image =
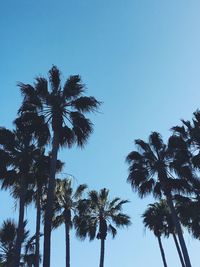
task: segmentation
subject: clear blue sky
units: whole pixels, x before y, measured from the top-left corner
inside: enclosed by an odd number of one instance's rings
[[[106,248],[105,267],[143,267],[147,266],[160,267],[162,264],[157,242],[152,233],[145,232],[140,217],[149,202],[153,202],[151,198],[141,200],[131,191],[130,186],[126,184],[127,172],[125,157],[134,148],[133,141],[137,138],[146,139],[152,130],[159,131],[166,139],[169,135],[169,128],[177,124],[181,118],[190,119],[193,113],[200,105],[200,2],[196,0],[170,0],[166,1],[154,0],[61,0],[57,1],[49,0],[20,0],[16,1],[2,0],[0,11],[0,82],[1,86],[0,109],[0,126],[11,127],[21,100],[16,81],[31,83],[36,75],[41,74],[46,75],[52,64],[56,64],[62,71],[64,80],[69,74],[80,74],[88,89],[87,93],[104,102],[101,108],[101,113],[91,116],[95,126],[95,131],[85,149],[62,150],[60,156],[66,162],[65,171],[74,175],[78,183],[87,183],[91,189],[109,188],[113,197],[118,196],[129,199],[131,203],[127,205],[125,211],[131,215],[133,223],[129,230],[120,230],[115,240],[108,238]],[[72,267],[91,267],[98,266],[99,258],[99,244],[98,240],[91,243],[79,241],[72,237]],[[52,261],[52,267],[64,267],[64,228],[53,232]],[[1,215],[0,222],[9,216],[16,216],[13,202],[8,197],[8,193],[0,193]],[[194,240],[186,234],[186,240],[193,267],[199,267],[199,256],[200,243]],[[180,266],[174,245],[171,240],[165,240],[164,245],[169,265],[173,267]],[[34,208],[28,208],[26,213],[34,232]]]

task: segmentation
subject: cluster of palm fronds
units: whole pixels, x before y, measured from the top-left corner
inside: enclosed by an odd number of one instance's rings
[[[191,267],[191,263],[183,236],[182,226],[186,227],[195,238],[200,238],[200,204],[199,200],[200,194],[200,181],[199,177],[200,163],[200,112],[196,111],[191,122],[182,120],[182,126],[177,126],[172,128],[172,134],[165,144],[160,134],[156,132],[151,133],[148,143],[142,140],[136,140],[135,143],[138,148],[136,151],[132,151],[127,157],[127,161],[129,165],[129,172],[128,181],[141,198],[145,197],[146,195],[151,194],[161,201],[150,205],[143,215],[143,221],[146,227],[153,231],[155,235],[158,239],[164,266],[166,267],[167,265],[161,241],[161,236],[168,236],[172,234],[175,242],[182,266],[185,267]]]
[[[96,111],[100,104],[94,97],[84,97],[85,87],[78,75],[70,76],[61,87],[61,74],[57,67],[53,66],[49,72],[49,78],[36,77],[34,85],[18,83],[23,97],[22,104],[18,112],[18,117],[14,120],[15,130],[10,130],[0,127],[0,176],[2,189],[9,190],[17,203],[19,208],[19,216],[17,225],[13,220],[5,220],[0,230],[0,265],[8,267],[30,266],[39,267],[42,258],[44,267],[50,267],[51,243],[51,231],[63,224],[65,225],[66,257],[66,266],[70,267],[70,231],[73,226],[79,238],[83,239],[88,236],[92,241],[95,237],[101,240],[100,267],[103,267],[104,255],[104,244],[108,231],[114,237],[117,231],[117,227],[130,225],[130,217],[122,212],[122,206],[127,202],[119,198],[109,199],[109,191],[105,188],[99,191],[89,191],[87,195],[83,195],[87,187],[84,183],[74,191],[70,179],[59,179],[55,176],[61,172],[64,163],[58,159],[59,149],[65,146],[69,148],[75,144],[82,147],[85,145],[93,129],[92,123],[84,114]],[[31,203],[35,203],[36,211],[35,225],[36,225],[35,233],[32,237],[26,229],[27,223],[24,218],[25,207]],[[43,253],[40,252],[40,239],[43,235]],[[40,229],[43,222],[44,228]]]

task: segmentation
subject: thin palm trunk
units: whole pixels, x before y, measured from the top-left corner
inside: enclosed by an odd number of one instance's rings
[[[167,264],[165,255],[164,250],[162,244],[161,237],[159,236],[157,236],[160,250],[163,262],[164,267],[167,267]]]
[[[173,221],[175,226],[179,241],[183,255],[186,267],[192,267],[188,253],[186,245],[184,240],[180,223],[174,207],[174,206],[171,194],[170,193],[166,195],[167,201],[167,202],[171,212]]]
[[[179,244],[175,233],[172,233],[173,237],[177,250],[177,251],[179,255],[180,260],[182,267],[185,267],[185,265],[181,250]]]
[[[41,188],[42,189],[40,184],[38,185],[37,196],[37,204],[36,202],[37,207],[36,224],[36,242],[35,259],[35,267],[39,267],[40,257],[40,231],[41,215],[41,196],[42,192]]]
[[[54,131],[54,135],[52,145],[51,165],[50,168],[50,174],[48,186],[47,200],[47,204],[45,212],[44,234],[44,238],[43,263],[43,267],[50,267],[51,238],[52,219],[53,215],[53,207],[54,195],[55,183],[55,179],[56,167],[58,150],[59,148],[58,136]]]
[[[105,239],[102,238],[101,241],[101,246],[100,259],[100,263],[99,267],[103,267],[104,266],[104,262],[105,248]]]
[[[66,267],[70,267],[70,228],[67,222],[67,220],[65,220],[65,241],[66,245],[65,243],[66,249]]]
[[[18,223],[17,236],[15,248],[15,254],[13,267],[18,267],[20,266],[21,250],[23,240],[24,230],[24,216],[25,204],[26,192],[26,188],[25,183],[23,177],[21,183],[20,188],[20,192],[19,209],[19,216]]]

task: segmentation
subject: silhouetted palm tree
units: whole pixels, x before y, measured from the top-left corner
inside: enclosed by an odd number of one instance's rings
[[[101,243],[100,262],[99,266],[102,267],[104,266],[105,242],[108,232],[112,234],[113,239],[117,233],[117,229],[115,228],[127,226],[131,224],[129,216],[121,212],[123,204],[127,203],[127,200],[122,200],[119,198],[114,198],[113,200],[109,200],[109,190],[104,188],[105,189],[101,189],[99,193],[96,191],[89,191],[89,198],[80,202],[78,208],[79,212],[75,218],[74,222],[75,222],[76,233],[79,238],[83,239],[88,236],[92,241],[95,237],[100,239]]]
[[[174,207],[173,200],[173,192],[179,192],[188,190],[189,186],[186,180],[182,175],[184,175],[184,163],[187,162],[187,146],[184,153],[182,148],[182,154],[178,153],[174,154],[173,147],[173,143],[177,141],[175,136],[169,139],[169,146],[165,145],[159,133],[153,132],[149,137],[149,141],[148,143],[141,140],[136,140],[135,142],[138,147],[138,151],[133,151],[128,155],[127,160],[130,166],[129,171],[128,182],[131,183],[132,188],[138,192],[139,196],[143,197],[148,194],[153,193],[153,196],[160,197],[164,194],[171,212],[173,221],[176,229],[183,254],[186,266],[187,267],[191,267],[191,265],[188,253],[183,236],[180,223]],[[184,142],[182,142],[181,145],[186,146]],[[174,177],[175,173],[177,174],[177,178]],[[179,143],[182,140],[178,139]],[[176,156],[178,158],[173,158]]]
[[[34,202],[36,207],[36,230],[35,235],[30,239],[34,241],[34,246],[31,246],[35,249],[32,254],[25,255],[27,260],[28,259],[31,263],[32,262],[34,257],[34,267],[39,267],[39,263],[41,258],[40,255],[40,238],[42,235],[40,228],[41,220],[41,215],[42,215],[45,208],[47,195],[47,183],[49,178],[50,172],[50,156],[46,156],[45,154],[45,150],[44,149],[40,149],[40,150],[33,165],[31,169],[31,174],[32,172],[33,179],[30,185],[30,190],[28,191],[27,198],[27,202],[29,203]],[[57,160],[56,168],[56,172],[60,172],[65,164],[60,161],[61,160]],[[30,244],[33,244],[33,242],[30,242]]]
[[[163,262],[164,267],[167,267],[167,264],[165,255],[164,250],[162,245],[161,236],[164,232],[165,231],[165,227],[163,219],[164,215],[163,214],[163,209],[157,204],[159,203],[155,203],[153,204],[149,204],[147,209],[142,216],[144,225],[152,231],[153,231],[155,236],[157,237],[161,254]]]
[[[83,96],[86,87],[82,84],[80,76],[76,75],[69,77],[62,88],[61,83],[60,72],[56,66],[53,66],[49,72],[49,84],[46,78],[40,77],[36,78],[34,86],[27,84],[20,83],[19,85],[24,98],[22,105],[19,111],[22,120],[27,122],[28,129],[35,131],[36,136],[41,136],[41,129],[43,129],[43,134],[47,140],[51,130],[52,132],[52,145],[51,162],[50,177],[48,187],[47,205],[45,213],[44,236],[44,255],[43,266],[45,267],[50,266],[50,250],[51,228],[53,212],[53,206],[55,182],[56,163],[59,147],[66,146],[70,147],[77,142],[77,145],[82,147],[86,142],[92,130],[92,124],[89,119],[85,118],[84,113],[94,111],[99,107],[100,103],[93,97],[87,97]]]
[[[161,202],[157,202],[153,204],[150,204],[148,209],[145,212],[142,217],[143,217],[143,221],[146,227],[147,227],[151,230],[153,230],[155,235],[160,235],[157,237],[161,239],[161,234],[162,235],[166,237],[170,237],[168,236],[172,234],[175,244],[180,260],[182,267],[185,267],[185,265],[181,251],[178,241],[176,237],[176,232],[175,228],[169,208],[166,201],[164,200],[159,201]],[[162,258],[163,256],[163,262],[167,262],[165,260],[164,252],[161,247]],[[161,241],[158,240],[160,243]]]
[[[21,248],[23,239],[24,225],[24,212],[29,184],[30,184],[33,178],[31,171],[30,171],[34,161],[39,151],[34,145],[32,141],[32,136],[28,135],[20,130],[18,129],[12,132],[4,128],[0,128],[0,144],[2,151],[3,149],[9,159],[9,164],[7,164],[7,169],[1,173],[1,179],[3,179],[2,186],[3,188],[7,188],[12,186],[12,192],[13,196],[17,196],[19,199],[19,214],[17,236],[16,240],[15,255],[15,267],[18,267],[20,263]]]
[[[74,191],[72,187],[72,183],[70,179],[63,179],[65,180],[56,179],[56,183],[55,204],[53,222],[53,228],[56,228],[63,224],[65,225],[65,233],[66,263],[66,267],[70,267],[70,229],[72,228],[73,224],[73,218],[76,212],[77,205],[81,198],[84,191],[87,187],[85,184],[79,185],[75,191]]]
[[[183,257],[179,243],[177,238],[176,235],[177,234],[176,231],[175,225],[174,225],[171,213],[166,201],[165,200],[161,200],[157,205],[158,205],[158,209],[162,209],[163,217],[164,215],[163,221],[165,225],[165,228],[163,233],[165,237],[170,237],[168,236],[172,235],[174,241],[179,257],[182,267],[185,267],[185,265]],[[176,210],[177,212],[177,209]]]

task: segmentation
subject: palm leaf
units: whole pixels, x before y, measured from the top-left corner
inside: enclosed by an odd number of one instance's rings
[[[75,108],[77,110],[81,112],[87,112],[96,111],[97,107],[98,108],[100,104],[100,102],[99,102],[93,97],[80,97],[76,99],[71,102],[71,106]]]

